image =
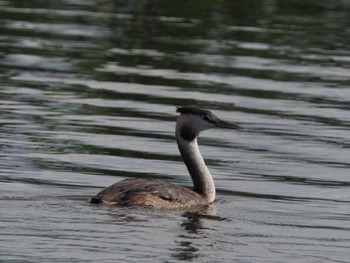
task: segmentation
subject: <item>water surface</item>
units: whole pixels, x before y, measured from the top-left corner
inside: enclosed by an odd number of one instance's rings
[[[1,209],[0,260],[6,262],[164,262],[349,262],[350,254],[350,176],[350,77],[350,1],[344,1],[200,1],[58,1],[0,1],[0,195]],[[160,178],[177,184],[191,185],[191,181],[179,155],[174,136],[176,107],[191,105],[207,108],[223,119],[239,124],[245,128],[244,132],[214,130],[203,133],[199,141],[201,150],[214,177],[217,189],[217,202],[210,209],[198,213],[154,211],[138,208],[116,208],[91,205],[85,201],[104,187],[126,178]]]

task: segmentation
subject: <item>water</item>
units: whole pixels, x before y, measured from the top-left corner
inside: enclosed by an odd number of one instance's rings
[[[350,175],[350,88],[350,1],[317,1],[127,1],[56,1],[0,1],[0,131],[1,135],[0,184],[0,261],[6,262],[179,262],[350,262]],[[239,124],[245,128],[244,132],[214,130],[203,133],[200,139],[200,148],[215,179],[217,190],[217,201],[213,207],[200,213],[153,211],[139,208],[115,208],[91,205],[85,201],[104,187],[124,178],[161,178],[177,184],[190,185],[191,181],[182,162],[174,138],[175,106],[194,105],[210,109],[221,118]]]

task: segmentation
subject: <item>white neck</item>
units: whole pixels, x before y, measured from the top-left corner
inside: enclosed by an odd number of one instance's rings
[[[194,186],[194,191],[202,195],[207,199],[209,203],[213,202],[215,199],[215,187],[214,182],[212,176],[209,171],[200,152],[198,147],[197,138],[195,138],[192,140],[188,141],[182,138],[180,134],[181,134],[180,127],[177,127],[176,132],[176,136],[179,149],[183,159],[191,176]]]

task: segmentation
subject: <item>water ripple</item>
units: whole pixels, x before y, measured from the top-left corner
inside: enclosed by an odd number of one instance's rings
[[[8,262],[114,262],[118,260],[132,262],[176,261],[211,262],[286,262],[303,261],[347,262],[350,245],[349,234],[349,186],[350,111],[349,69],[350,63],[348,18],[349,4],[345,1],[325,1],[321,3],[298,1],[257,1],[253,4],[225,1],[218,3],[177,2],[171,3],[104,1],[67,1],[51,3],[0,1],[0,134],[0,199],[2,203],[0,260]],[[208,131],[199,138],[200,148],[216,182],[217,202],[209,209],[192,213],[153,211],[135,208],[119,208],[92,206],[87,203],[88,198],[102,188],[124,178],[157,178],[184,185],[192,185],[177,148],[174,133],[176,116],[175,107],[183,105],[195,105],[213,110],[219,117],[243,125],[244,132]]]

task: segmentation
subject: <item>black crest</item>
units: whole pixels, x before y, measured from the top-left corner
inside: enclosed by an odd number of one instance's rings
[[[212,115],[212,113],[210,111],[203,109],[195,107],[178,107],[176,111],[177,112],[182,114],[186,114],[203,115]]]

